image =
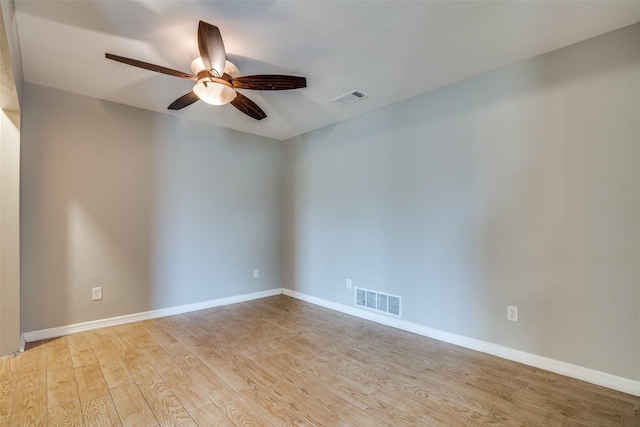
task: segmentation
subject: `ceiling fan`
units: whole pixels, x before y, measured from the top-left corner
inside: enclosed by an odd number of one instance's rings
[[[223,42],[219,29],[215,26],[200,20],[198,30],[198,45],[200,56],[191,63],[191,68],[193,75],[161,66],[108,53],[105,54],[106,58],[130,65],[164,74],[192,80],[196,82],[192,91],[175,100],[167,109],[178,110],[188,106],[199,100],[215,105],[224,105],[230,103],[240,111],[257,120],[265,119],[266,115],[258,105],[235,89],[270,90],[285,90],[302,88],[306,87],[306,77],[272,74],[240,76],[238,69],[234,64],[227,60]]]

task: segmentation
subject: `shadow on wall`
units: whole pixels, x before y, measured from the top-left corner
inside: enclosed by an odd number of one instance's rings
[[[29,87],[23,141],[23,203],[24,209],[23,266],[23,330],[28,331],[106,317],[115,310],[119,314],[132,313],[135,305],[148,296],[151,273],[150,254],[152,219],[154,131],[152,127],[132,126],[133,118],[128,112],[62,93],[38,93],[44,89]],[[104,300],[96,303],[91,301],[91,287],[104,287]],[[38,109],[31,106],[29,102],[38,102]],[[48,109],[49,114],[39,114]]]
[[[260,291],[279,287],[279,236],[281,148],[275,141],[38,86],[26,85],[23,141],[23,302],[22,331],[31,331]],[[103,301],[91,302],[92,287],[103,287]],[[254,279],[251,272],[260,268],[260,279]]]

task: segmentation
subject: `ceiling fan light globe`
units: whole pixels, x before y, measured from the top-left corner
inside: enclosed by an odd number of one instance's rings
[[[190,67],[194,75],[198,76],[201,72],[206,70],[203,61],[201,57],[196,57],[191,63]],[[232,77],[238,77],[240,74],[238,67],[230,61],[226,59],[224,73]],[[218,73],[214,72],[214,76]]]
[[[197,57],[192,61],[190,66],[192,71],[196,76],[201,72],[205,70],[205,67],[201,57]]]
[[[226,59],[224,73],[227,74],[233,78],[239,76],[240,74],[238,67],[230,61]]]
[[[198,80],[192,91],[203,101],[209,104],[216,105],[225,105],[234,100],[237,94],[235,90],[229,83],[221,79],[208,77]]]

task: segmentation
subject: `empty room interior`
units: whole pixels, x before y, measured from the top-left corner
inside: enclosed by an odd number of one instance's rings
[[[640,426],[640,1],[449,1],[61,1],[1,0],[0,237],[0,426],[545,426]]]

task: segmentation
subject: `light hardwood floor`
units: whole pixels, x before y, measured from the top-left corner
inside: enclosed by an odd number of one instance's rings
[[[58,338],[32,344],[24,354],[0,359],[0,427],[39,425],[62,426],[339,426],[478,426],[491,425],[562,426],[640,426],[640,415],[634,415],[634,405],[640,406],[639,398],[338,313],[284,296],[280,296]]]

